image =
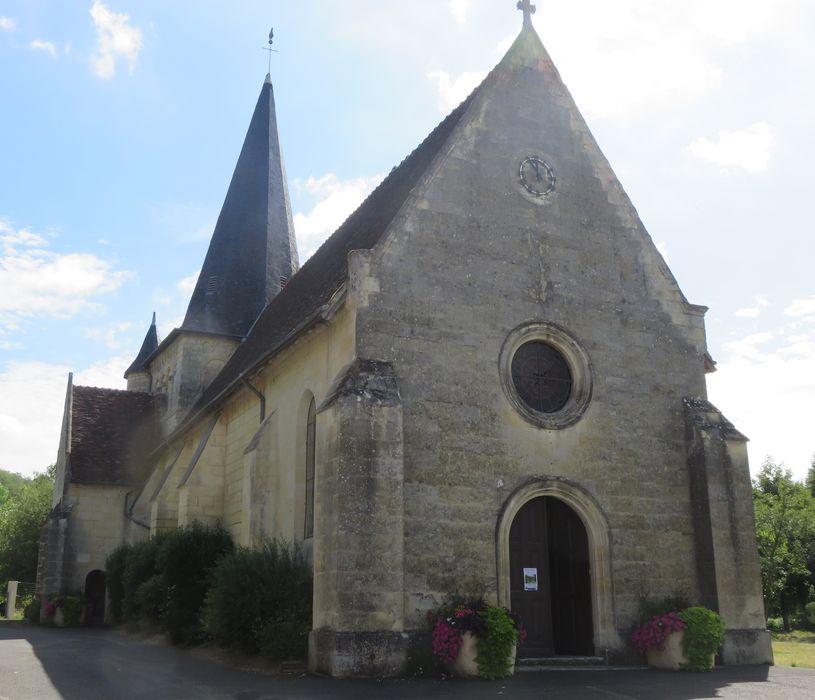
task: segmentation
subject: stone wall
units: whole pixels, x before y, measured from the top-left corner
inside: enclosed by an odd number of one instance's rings
[[[473,580],[497,596],[496,523],[504,503],[515,490],[533,478],[559,478],[580,486],[598,505],[609,527],[612,580],[604,582],[620,633],[636,621],[641,600],[680,594],[695,600],[700,593],[695,568],[694,525],[686,456],[683,397],[705,397],[703,310],[686,301],[541,48],[529,44],[489,77],[431,170],[393,224],[386,241],[352,269],[351,289],[358,291],[358,355],[392,363],[401,390],[404,428],[405,625],[419,628],[424,612],[462,581]],[[590,359],[591,397],[583,417],[563,429],[542,429],[519,415],[502,388],[499,365],[502,347],[513,330],[535,321],[556,325],[576,341]],[[545,199],[532,199],[519,182],[518,165],[530,153],[545,158],[557,174],[557,189]],[[610,652],[623,652],[622,636]]]
[[[269,362],[250,382],[265,396],[265,413],[262,422],[259,398],[246,387],[239,389],[218,409],[220,417],[210,436],[204,439],[213,415],[205,415],[183,438],[185,447],[179,455],[179,444],[167,445],[134,507],[135,512],[149,515],[152,530],[184,525],[196,521],[223,524],[240,544],[257,544],[265,537],[296,541],[303,541],[303,504],[305,411],[311,398],[322,401],[335,376],[354,359],[355,309],[348,306],[339,310],[333,318],[310,331]]]
[[[66,498],[66,504],[70,509],[70,550],[67,554],[66,567],[69,566],[70,574],[64,577],[64,588],[67,592],[84,591],[85,579],[88,573],[94,570],[105,570],[107,557],[112,551],[126,540],[124,511],[126,494],[133,491],[133,487],[102,486],[70,484]]]

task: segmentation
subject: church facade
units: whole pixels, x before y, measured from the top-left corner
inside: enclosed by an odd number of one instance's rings
[[[410,636],[445,595],[470,584],[522,615],[530,633],[526,654],[599,656],[622,661],[643,600],[678,595],[720,611],[728,627],[722,657],[725,664],[770,663],[772,655],[764,614],[745,439],[706,398],[705,374],[715,368],[705,345],[704,307],[688,303],[591,134],[527,16],[515,44],[479,87],[408,156],[309,260],[299,267],[270,77],[260,97],[184,323],[160,343],[153,323],[127,376],[127,392],[68,386],[53,512],[42,534],[38,591],[43,596],[97,582],[113,547],[196,521],[224,525],[245,546],[273,537],[302,543],[314,565],[314,622],[310,642],[310,669],[338,676],[398,674],[406,659]],[[523,573],[534,568],[537,590],[525,590]]]

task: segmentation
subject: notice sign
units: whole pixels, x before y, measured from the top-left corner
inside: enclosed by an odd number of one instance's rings
[[[537,568],[523,568],[524,591],[538,591],[538,572]]]

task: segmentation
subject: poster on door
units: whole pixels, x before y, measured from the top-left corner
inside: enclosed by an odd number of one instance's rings
[[[524,591],[538,591],[538,572],[537,568],[528,568],[524,567],[523,571]]]

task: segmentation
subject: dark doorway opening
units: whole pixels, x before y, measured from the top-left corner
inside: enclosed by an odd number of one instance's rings
[[[510,531],[510,586],[512,610],[520,615],[528,631],[527,643],[519,649],[519,655],[532,658],[560,655],[574,655],[589,656],[594,654],[588,539],[585,527],[576,512],[564,502],[552,497],[540,497],[527,502],[514,518]]]
[[[85,599],[85,625],[103,625],[105,621],[106,577],[105,572],[98,570],[93,570],[86,576],[84,593]]]

